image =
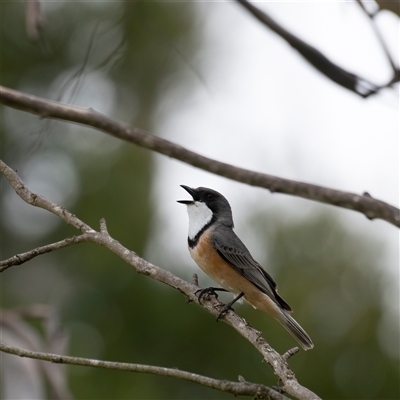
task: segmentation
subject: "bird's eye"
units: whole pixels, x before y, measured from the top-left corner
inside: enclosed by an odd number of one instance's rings
[[[207,199],[209,200],[213,200],[214,199],[214,195],[212,193],[208,193],[206,196]]]

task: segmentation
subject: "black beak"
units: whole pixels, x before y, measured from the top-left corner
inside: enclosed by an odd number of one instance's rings
[[[179,203],[188,205],[193,204],[197,197],[195,190],[185,185],[179,185],[188,192],[193,198],[193,200],[178,200],[177,202]]]

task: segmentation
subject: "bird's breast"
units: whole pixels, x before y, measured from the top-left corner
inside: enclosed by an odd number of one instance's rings
[[[280,317],[280,309],[275,302],[271,298],[261,291],[246,278],[235,270],[232,266],[225,262],[212,245],[210,239],[213,232],[213,228],[208,228],[200,237],[196,245],[192,249],[189,245],[189,251],[193,259],[202,270],[217,283],[223,288],[235,294],[244,293],[244,298],[254,307],[262,310],[276,317]]]
[[[213,231],[212,227],[203,233],[199,239],[196,246],[192,248],[189,247],[190,254],[193,259],[202,270],[216,282],[225,289],[234,293],[240,293],[242,290],[243,283],[254,286],[244,278],[222,259],[212,245],[210,239]]]

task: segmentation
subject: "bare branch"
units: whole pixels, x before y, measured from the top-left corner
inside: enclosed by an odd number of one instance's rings
[[[396,14],[397,14],[398,17],[400,17],[400,1],[398,0],[376,0],[376,3],[379,5],[380,9],[387,10],[388,10]]]
[[[41,196],[41,203],[46,205],[44,208],[63,219],[66,223],[73,221],[77,229],[85,228],[85,235],[88,241],[104,246],[136,269],[138,273],[146,275],[179,291],[191,300],[202,306],[215,316],[218,316],[221,309],[224,305],[214,298],[204,299],[199,303],[196,293],[199,289],[198,286],[191,284],[167,271],[150,263],[122,245],[116,240],[112,238],[106,230],[99,232],[95,231],[76,217],[63,208],[64,214],[58,211],[62,208]],[[221,320],[232,326],[235,330],[251,343],[262,355],[266,361],[271,365],[275,373],[284,384],[283,389],[284,391],[300,400],[316,400],[320,398],[311,391],[299,384],[294,374],[285,360],[265,341],[260,332],[251,327],[247,322],[232,311],[228,311]],[[39,195],[34,195],[24,184],[15,172],[0,160],[0,170],[9,180],[12,185],[17,182],[24,190],[16,190],[22,199],[31,204],[31,198]],[[104,226],[104,220],[100,223]]]
[[[398,69],[391,55],[389,50],[379,29],[374,18],[374,15],[369,13],[368,11],[362,1],[363,0],[356,0],[356,1],[364,13],[366,14],[370,21],[373,30],[384,52],[387,59],[390,64],[395,75],[398,73]]]
[[[330,79],[341,86],[352,91],[360,96],[364,98],[376,93],[383,88],[390,87],[397,76],[395,68],[395,74],[388,84],[381,86],[376,85],[368,80],[348,71],[334,63],[318,50],[294,35],[279,24],[266,13],[253,5],[246,0],[237,0],[243,7],[262,23],[282,38],[295,49],[312,65],[323,74]]]
[[[198,276],[195,272],[193,275],[193,284],[197,286],[199,285],[198,278]]]
[[[224,380],[219,380],[173,368],[169,368],[139,364],[104,361],[92,359],[66,356],[49,353],[31,351],[15,347],[0,343],[0,350],[6,353],[24,357],[56,363],[84,366],[113,370],[152,374],[176,378],[185,380],[200,384],[204,386],[224,392],[230,393],[236,396],[256,396],[261,399],[288,400],[287,397],[272,389],[264,385],[244,381],[236,382]]]
[[[1,160],[0,161],[0,172],[2,172],[9,181],[16,192],[24,201],[33,206],[45,209],[56,215],[66,222],[84,233],[92,230],[90,227],[81,221],[74,215],[69,212],[64,208],[51,202],[44,197],[36,194],[27,189],[24,184],[15,171],[14,171]]]
[[[237,167],[202,156],[171,142],[152,135],[142,130],[114,120],[91,109],[85,109],[43,99],[0,86],[0,102],[8,106],[38,115],[44,118],[54,118],[78,123],[95,128],[123,140],[179,160],[196,167],[224,177],[254,186],[262,187],[268,189],[272,192],[282,193],[300,197],[360,212],[370,219],[382,219],[400,228],[400,209],[374,198],[337,190],[302,182],[277,177]]]
[[[102,233],[108,233],[108,229],[107,227],[105,218],[101,218],[100,223],[100,229]]]
[[[298,347],[293,347],[295,348],[290,349],[283,354],[282,357],[285,361],[286,361],[291,357],[297,353],[298,353],[299,349]]]
[[[16,265],[20,265],[40,255],[48,253],[71,245],[88,241],[88,236],[84,234],[82,235],[69,237],[63,240],[51,244],[36,248],[27,252],[18,254],[6,260],[0,262],[0,273],[12,266]]]

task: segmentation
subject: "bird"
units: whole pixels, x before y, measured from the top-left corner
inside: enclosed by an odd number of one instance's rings
[[[215,291],[231,292],[236,296],[233,300],[224,306],[218,316],[217,321],[231,308],[234,303],[243,298],[255,308],[268,313],[280,323],[298,342],[305,351],[314,348],[312,340],[304,330],[291,316],[292,309],[277,292],[277,285],[273,279],[252,256],[248,249],[234,231],[234,225],[231,207],[227,199],[220,193],[212,189],[204,187],[192,188],[185,185],[179,185],[192,196],[192,200],[178,200],[178,203],[186,205],[189,217],[188,246],[191,257],[205,273],[221,286],[202,289],[197,291],[199,302],[201,302],[201,297],[207,293],[216,295]]]

